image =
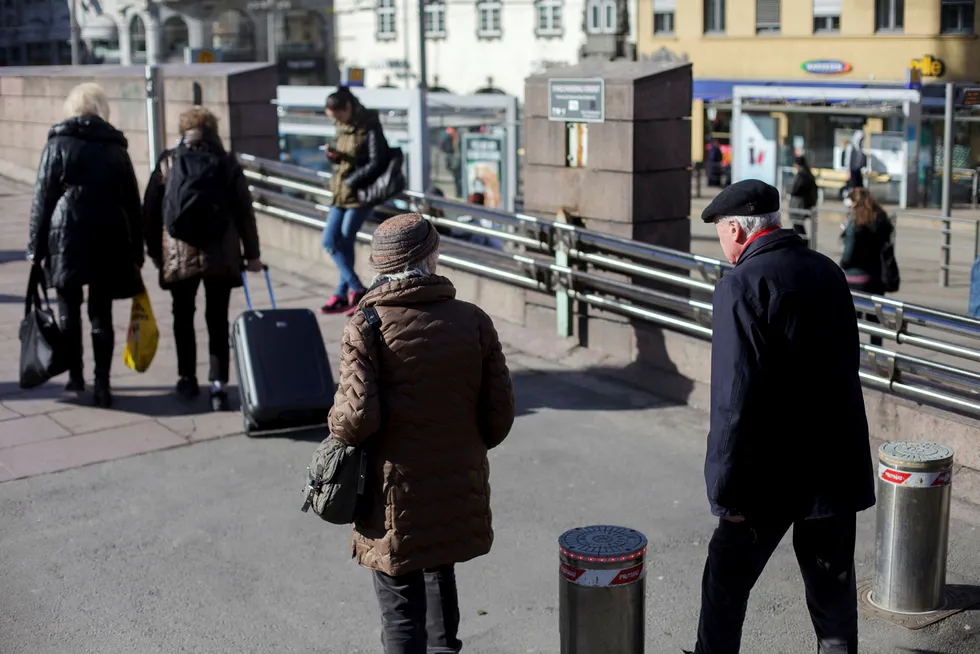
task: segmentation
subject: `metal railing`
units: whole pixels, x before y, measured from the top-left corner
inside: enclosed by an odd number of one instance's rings
[[[399,199],[405,209],[421,210],[438,226],[454,235],[487,234],[506,244],[503,250],[470,243],[464,238],[446,238],[440,254],[440,263],[537,292],[555,295],[557,337],[572,336],[577,303],[646,322],[703,339],[711,339],[712,295],[715,284],[732,266],[720,260],[593,231],[566,222],[481,207],[411,191]],[[861,375],[864,385],[958,412],[980,416],[980,320],[884,297],[853,292],[860,333],[895,344],[891,349],[862,343],[864,363]],[[321,230],[331,194],[326,186],[330,175],[241,154],[240,158],[251,184],[255,210]],[[454,220],[454,213],[488,220],[492,226]],[[370,242],[370,231],[362,231],[357,238]],[[403,209],[390,206],[380,211],[396,212]]]

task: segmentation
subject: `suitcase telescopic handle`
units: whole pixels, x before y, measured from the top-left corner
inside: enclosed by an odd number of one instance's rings
[[[273,311],[276,309],[276,302],[272,284],[268,265],[263,265],[263,270]],[[245,270],[242,270],[241,274],[243,283],[243,287],[247,304],[248,310],[253,310],[247,279],[247,274]]]

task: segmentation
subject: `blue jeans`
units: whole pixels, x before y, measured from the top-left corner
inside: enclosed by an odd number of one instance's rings
[[[346,298],[349,292],[363,292],[365,288],[354,270],[354,257],[356,236],[364,221],[371,211],[370,207],[345,208],[331,207],[323,233],[322,243],[323,247],[332,257],[340,274],[340,280],[335,295]]]

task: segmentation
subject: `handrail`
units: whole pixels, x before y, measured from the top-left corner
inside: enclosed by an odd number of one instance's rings
[[[450,228],[453,234],[479,234],[510,243],[511,250],[491,248],[450,237],[439,256],[442,264],[538,292],[555,294],[559,314],[566,312],[565,320],[559,319],[559,336],[570,336],[570,300],[710,340],[712,306],[705,296],[732,266],[721,260],[644,243],[545,218],[475,206],[461,201],[409,191],[401,197],[439,226]],[[856,311],[877,317],[877,321],[859,319],[859,332],[948,359],[944,362],[874,345],[861,345],[866,360],[860,376],[866,385],[954,410],[980,416],[980,372],[966,367],[980,363],[980,320],[950,312],[875,295],[853,292]],[[286,164],[242,156],[256,210],[316,229],[323,229],[329,206],[321,201],[329,175]],[[490,226],[430,214],[435,207],[451,214],[464,214],[489,219]],[[609,272],[650,281],[649,286],[611,277]],[[357,239],[370,242],[371,232],[362,230]]]

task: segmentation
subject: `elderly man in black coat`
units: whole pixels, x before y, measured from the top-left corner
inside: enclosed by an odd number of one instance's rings
[[[793,541],[821,654],[851,654],[857,652],[857,606],[854,560],[856,513],[872,506],[875,500],[868,427],[859,375],[859,339],[853,303],[844,274],[832,260],[807,248],[795,232],[780,228],[779,191],[764,182],[752,180],[735,183],[719,195],[702,213],[703,221],[715,224],[725,256],[736,267],[718,283],[714,296],[710,425],[704,469],[710,507],[720,521],[711,539],[702,585],[697,654],[738,653],[749,594],[778,544],[792,525]]]

